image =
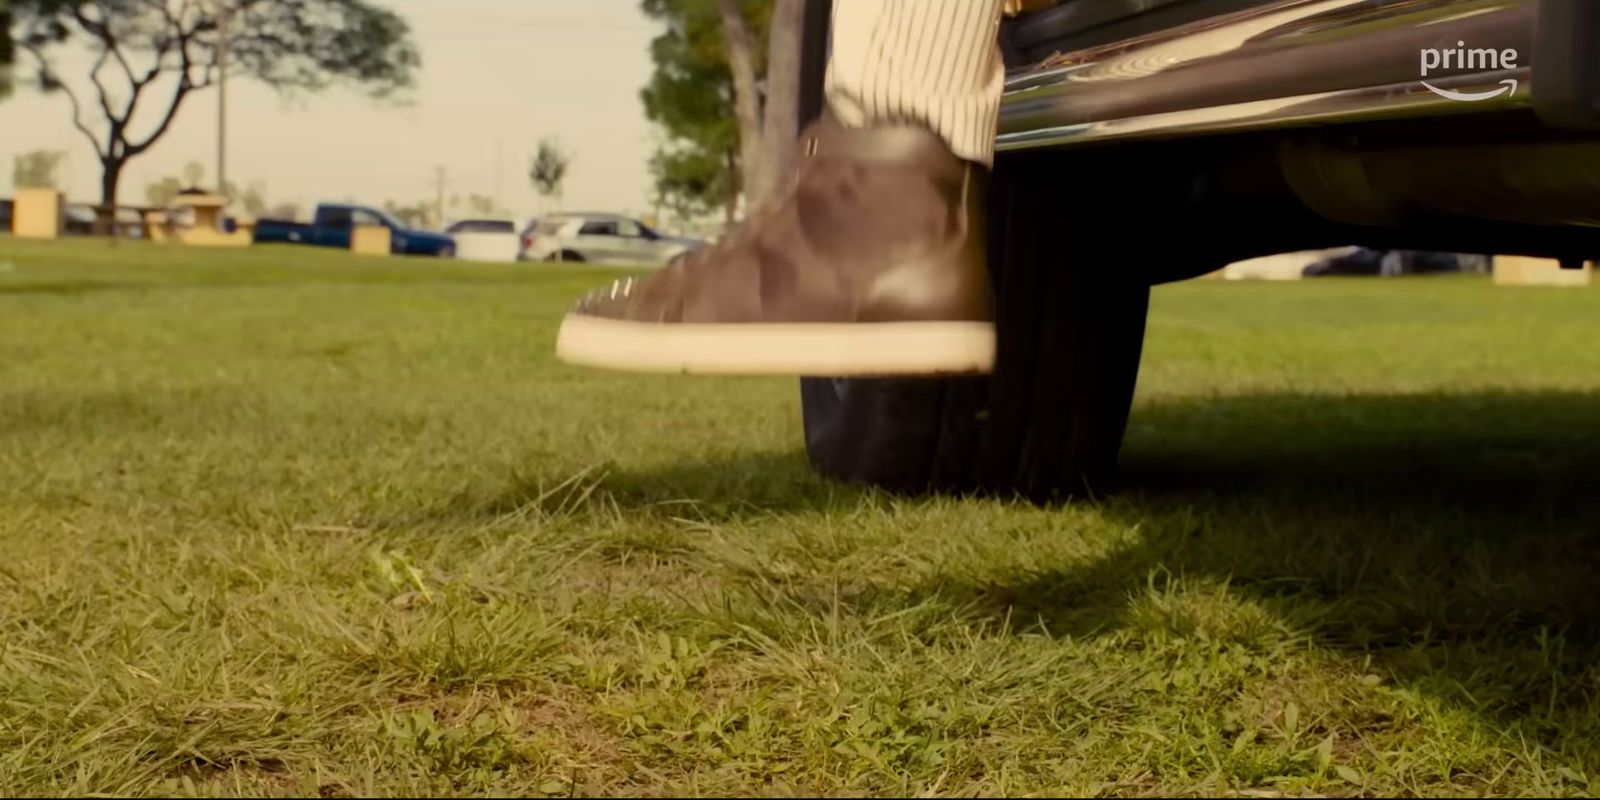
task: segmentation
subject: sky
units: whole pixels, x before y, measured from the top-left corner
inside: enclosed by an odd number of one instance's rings
[[[527,177],[529,159],[541,138],[552,137],[573,157],[562,200],[564,208],[642,213],[649,209],[647,162],[655,136],[643,113],[638,92],[650,76],[649,42],[659,31],[638,9],[638,0],[373,0],[407,17],[424,62],[408,106],[385,105],[349,88],[287,98],[242,78],[229,83],[228,174],[237,186],[261,181],[270,203],[295,202],[305,212],[319,200],[351,200],[379,205],[390,199],[407,205],[433,199],[440,167],[444,168],[447,194],[495,196],[518,217],[532,216],[544,208]],[[9,194],[11,157],[37,149],[66,149],[69,154],[64,174],[71,201],[98,201],[99,167],[89,143],[72,126],[67,98],[23,89],[0,106],[0,194]],[[208,91],[187,101],[171,131],[151,150],[129,163],[119,197],[123,203],[143,203],[145,186],[197,160],[215,175],[217,115],[216,92]]]

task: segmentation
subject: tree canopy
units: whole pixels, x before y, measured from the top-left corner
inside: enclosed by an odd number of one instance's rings
[[[655,72],[642,94],[647,117],[658,124],[665,136],[650,162],[658,202],[681,216],[696,216],[721,205],[731,222],[741,200],[759,204],[780,182],[783,167],[790,162],[798,122],[800,54],[804,4],[801,0],[642,0],[644,13],[665,24],[666,31],[651,43]]]
[[[647,118],[659,126],[664,138],[650,164],[660,202],[684,216],[703,214],[720,207],[733,214],[741,186],[740,175],[739,124],[734,111],[734,89],[718,0],[641,0],[644,14],[665,25],[665,31],[652,41],[651,54],[655,69],[641,96]],[[745,0],[742,5],[755,42],[763,43],[770,17],[770,3]],[[758,70],[765,50],[758,48],[755,55]]]
[[[49,19],[61,10],[67,0],[0,0],[0,99],[7,97],[13,89],[15,78],[15,66],[17,53],[15,29],[19,20]],[[57,36],[65,31],[57,30]]]
[[[164,208],[171,205],[176,198],[185,191],[198,188],[206,179],[206,167],[199,162],[191,161],[184,166],[181,177],[170,175],[145,185],[145,202],[152,207]],[[246,215],[257,219],[267,214],[268,208],[265,183],[257,181],[242,188],[230,181],[222,187],[223,194],[235,199],[237,206]]]
[[[535,189],[541,197],[547,198],[554,197],[559,200],[571,162],[571,157],[552,140],[546,139],[539,142],[536,153],[532,158],[530,163],[529,178]]]
[[[15,188],[59,188],[60,184],[59,173],[60,167],[66,156],[65,151],[55,150],[38,150],[19,155],[14,158],[13,165],[12,183]]]
[[[30,66],[40,88],[66,95],[75,128],[93,145],[102,167],[102,205],[115,205],[122,167],[163,138],[191,94],[215,86],[224,54],[231,74],[247,77],[282,91],[317,91],[341,82],[360,86],[376,96],[386,96],[410,86],[420,61],[405,20],[393,11],[362,0],[10,0],[7,44],[32,57]],[[87,71],[69,78],[57,64],[56,51],[69,46],[86,47],[94,57]]]

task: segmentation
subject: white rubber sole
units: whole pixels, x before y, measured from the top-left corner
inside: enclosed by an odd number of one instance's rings
[[[690,324],[642,323],[573,314],[565,318],[557,338],[557,358],[572,364],[629,371],[705,374],[840,376],[928,375],[984,373],[992,371],[995,347],[994,325],[984,322],[789,323]]]

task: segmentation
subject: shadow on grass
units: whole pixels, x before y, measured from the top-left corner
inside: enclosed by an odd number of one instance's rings
[[[67,281],[19,283],[17,284],[0,284],[0,296],[14,295],[18,296],[37,295],[78,296],[101,292],[125,292],[149,290],[164,288],[162,284],[155,283],[95,281],[85,280],[69,280]]]
[[[1125,449],[1119,489],[1096,505],[1109,513],[1132,520],[1181,508],[1243,519],[1267,515],[1294,540],[1304,531],[1357,522],[1376,539],[1413,538],[1442,525],[1451,527],[1454,544],[1481,538],[1505,539],[1511,533],[1600,532],[1600,394],[1542,392],[1447,395],[1264,395],[1159,401],[1136,408]],[[812,473],[801,448],[749,453],[627,468],[604,464],[580,475],[515,475],[493,497],[458,506],[496,515],[525,507],[570,508],[573,494],[605,497],[623,511],[639,511],[666,504],[694,503],[734,517],[742,512],[761,515],[832,511],[856,505],[870,490],[825,480]]]
[[[506,486],[487,500],[458,499],[446,509],[445,514],[494,517],[531,511],[551,517],[601,509],[613,509],[632,515],[649,514],[723,521],[791,514],[834,512],[855,506],[868,490],[827,481],[813,473],[802,451],[744,453],[730,458],[686,461],[635,470],[602,465],[580,474],[561,478],[537,475],[513,476]]]
[[[1132,599],[1180,581],[1222,583],[1320,644],[1349,652],[1402,683],[1478,713],[1498,726],[1516,723],[1547,744],[1572,740],[1575,728],[1600,735],[1591,718],[1600,704],[1600,461],[1600,393],[1530,393],[1347,397],[1280,395],[1157,402],[1136,410],[1124,459],[1123,491],[1099,505],[1103,516],[1139,531],[1128,548],[1080,568],[973,579],[944,576],[914,590],[906,603],[938,600],[1008,621],[1014,630],[1092,635],[1150,622],[1128,619]],[[1180,635],[1207,623],[1175,614]],[[1587,754],[1600,758],[1600,741]]]
[[[1158,623],[1133,613],[1136,599],[1182,584],[1211,583],[1263,608],[1286,628],[1404,685],[1502,726],[1514,723],[1545,744],[1571,743],[1574,731],[1596,734],[1585,753],[1600,759],[1600,727],[1584,720],[1600,711],[1600,459],[1600,393],[1531,392],[1376,396],[1263,395],[1155,401],[1136,409],[1125,454],[1123,489],[1092,506],[1108,525],[1138,531],[1123,548],[1089,561],[1041,570],[1025,557],[1012,564],[955,563],[918,587],[864,588],[844,604],[877,614],[932,604],[1015,631],[1092,636],[1159,625],[1180,636],[1206,630],[1218,605],[1165,614]],[[477,512],[504,513],[530,507],[557,514],[598,497],[622,513],[726,519],[835,513],[859,507],[866,492],[817,479],[797,450],[689,462],[632,471],[598,471],[554,493],[548,483],[517,481]]]
[[[1595,522],[1600,513],[1600,393],[1503,393],[1347,396],[1278,395],[1189,400],[1156,404],[1136,410],[1122,464],[1127,500],[1288,503],[1297,518],[1305,513],[1365,517],[1381,511],[1392,526],[1409,528],[1446,518],[1464,518],[1468,529],[1503,534],[1503,525],[1533,528]]]

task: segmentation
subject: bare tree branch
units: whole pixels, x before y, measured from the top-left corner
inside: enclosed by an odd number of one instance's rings
[[[105,17],[100,20],[93,20],[88,17],[80,6],[73,4],[71,8],[71,14],[81,27],[90,34],[102,38],[108,34],[108,29]]]
[[[100,0],[98,4],[102,19],[107,21],[104,25],[106,32],[103,38],[109,43],[114,43],[108,48],[122,68],[129,84],[137,89],[149,80],[142,81],[137,77],[131,65],[119,46],[115,46],[112,36],[109,29],[111,14],[110,10],[106,8],[104,0]],[[158,62],[159,64],[160,53],[158,53]]]
[[[37,46],[29,42],[23,41],[19,45],[38,61],[41,71],[51,79],[51,88],[60,91],[68,97],[72,107],[72,120],[74,127],[90,141],[97,155],[103,154],[107,148],[103,147],[94,132],[83,123],[79,99],[69,86],[55,77],[45,56]]]
[[[317,89],[341,79],[372,87],[375,95],[410,86],[420,56],[409,40],[410,29],[404,17],[373,0],[64,0],[22,20],[27,51],[39,61],[41,79],[51,88],[59,88],[71,101],[74,125],[92,143],[103,167],[101,186],[103,205],[115,204],[122,170],[130,159],[150,149],[171,132],[190,95],[216,85],[219,79],[218,54],[225,44],[233,49],[240,74],[279,89]],[[66,85],[45,58],[49,49],[70,38],[91,48],[88,74],[76,72],[75,86]],[[248,23],[223,28],[218,13],[242,14],[249,11]],[[87,93],[97,92],[98,108]]]
[[[110,57],[110,49],[103,49],[89,73],[90,80],[97,91],[99,103],[104,114],[114,124],[119,121],[117,116],[111,108],[109,91],[100,79],[99,74]]]
[[[124,139],[125,145],[123,149],[124,154],[129,157],[137,155],[148,149],[165,134],[175,119],[185,99],[193,90],[187,80],[180,80],[179,88],[174,91],[171,102],[163,118],[155,130],[142,141],[137,143]]]
[[[165,134],[170,127],[188,94],[195,90],[209,87],[212,83],[211,65],[205,65],[206,71],[204,79],[197,83],[192,80],[191,69],[196,65],[189,48],[191,41],[192,32],[180,32],[178,36],[179,41],[178,52],[180,59],[180,72],[177,85],[166,113],[154,131],[142,141],[135,143],[124,138],[125,152],[130,157],[144,152]]]

